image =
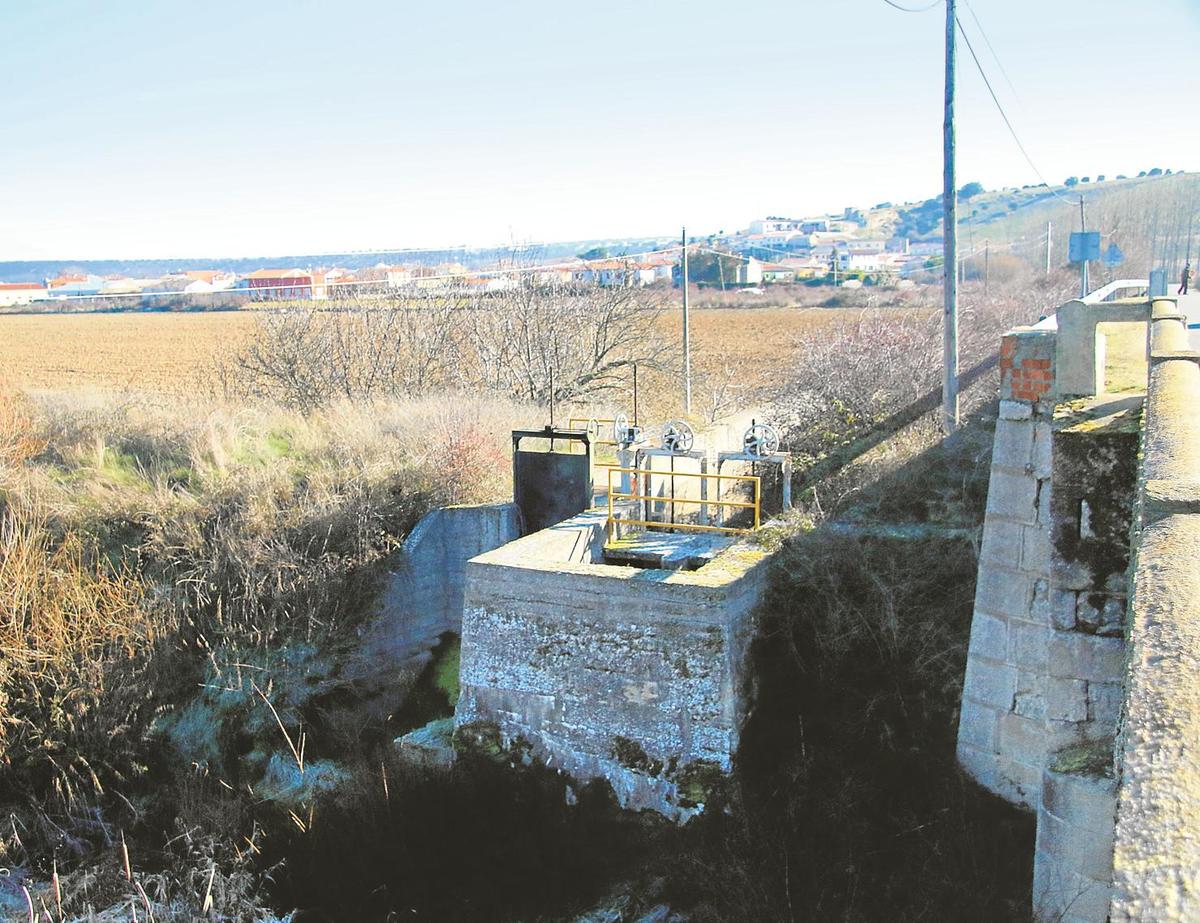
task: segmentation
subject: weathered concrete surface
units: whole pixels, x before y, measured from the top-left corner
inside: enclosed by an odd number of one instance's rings
[[[466,561],[481,553],[498,547],[519,536],[519,517],[514,503],[436,508],[421,519],[393,557],[378,598],[377,606],[356,652],[343,671],[345,679],[358,683],[368,695],[373,691],[381,694],[380,708],[387,709],[389,701],[402,696],[428,662],[428,654],[443,633],[461,631]]]
[[[1107,916],[1111,897],[1112,837],[1116,782],[1111,776],[1083,771],[1069,772],[1048,768],[1044,774],[1042,799],[1038,809],[1033,888],[1034,919],[1048,923],[1103,923]]]
[[[605,511],[592,511],[470,561],[463,626],[457,727],[492,722],[505,742],[526,741],[539,759],[580,779],[606,778],[624,807],[653,809],[682,819],[703,801],[704,778],[730,771],[746,709],[743,666],[753,630],[752,611],[763,587],[767,551],[749,542],[739,543],[694,572],[652,570],[601,564]]]
[[[1171,348],[1178,345],[1184,321],[1168,300],[1154,303],[1151,366],[1143,444],[1141,522],[1134,569],[1130,629],[1130,654],[1125,686],[1124,718],[1117,753],[1120,776],[1114,854],[1113,897],[1109,915],[1113,921],[1155,920],[1180,921],[1200,919],[1200,511],[1200,425],[1196,424],[1200,397],[1200,367],[1196,359]]]
[[[432,647],[442,633],[460,631],[467,561],[481,553],[495,549],[520,536],[518,514],[514,503],[500,503],[477,506],[446,507],[433,510],[421,519],[392,559],[389,575],[380,593],[375,626],[365,643],[378,654],[386,651],[402,657]]]
[[[1200,919],[1200,516],[1174,514],[1146,527],[1141,537],[1134,580],[1131,634],[1132,645],[1120,755],[1121,773],[1114,864],[1113,921],[1192,921]]]
[[[1079,300],[1069,302],[1057,308],[1056,394],[1060,399],[1083,396],[1096,396],[1104,393],[1105,347],[1104,334],[1098,329],[1102,324],[1144,322],[1149,320],[1150,304],[1144,299],[1128,299],[1097,303],[1085,303]]]

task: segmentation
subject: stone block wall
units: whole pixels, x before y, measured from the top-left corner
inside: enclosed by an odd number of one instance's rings
[[[996,428],[970,642],[961,709],[957,753],[960,763],[981,784],[1011,801],[1036,806],[1047,749],[1045,735],[1047,714],[1074,716],[1078,710],[1078,685],[1068,677],[1050,677],[1047,668],[1052,629],[1049,566],[1052,453],[1051,396],[1053,385],[1054,333],[1026,329],[1007,334],[1002,343],[1000,412]]]
[[[1055,332],[1024,327],[1005,336],[1002,349],[1000,418],[997,423],[956,754],[961,764],[981,784],[1012,802],[1038,808],[1045,769],[1052,753],[1075,742],[1112,735],[1120,705],[1123,658],[1122,626],[1137,434],[1137,402],[1054,409]]]
[[[668,572],[610,565],[573,555],[571,550],[590,547],[588,538],[561,540],[566,533],[603,529],[604,515],[590,512],[470,561],[463,625],[458,728],[481,723],[495,725],[504,743],[525,742],[538,759],[581,780],[607,778],[623,807],[653,809],[681,819],[704,800],[694,781],[730,770],[745,712],[745,660],[753,629],[752,613],[765,579],[766,552],[748,544],[735,545],[698,570]]]
[[[1062,771],[1047,769],[1043,781],[1041,802],[1038,809],[1033,888],[1034,919],[1048,923],[1099,923],[1106,919],[1110,902],[1113,858],[1112,837],[1116,800],[1116,782],[1111,776],[1085,771]]]

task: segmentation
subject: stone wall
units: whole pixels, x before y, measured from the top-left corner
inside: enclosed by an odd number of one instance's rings
[[[1115,808],[1115,782],[1110,774],[1093,772],[1090,766],[1070,767],[1047,768],[1043,781],[1041,802],[1038,808],[1033,889],[1033,902],[1036,918],[1047,923],[1101,923],[1106,919],[1110,901],[1113,857],[1112,838]]]
[[[1073,708],[1071,683],[1044,683],[1051,621],[1049,583],[1052,411],[1053,364],[1055,345],[1054,332],[1022,328],[1006,336],[1001,347],[1001,410],[997,421],[958,738],[958,761],[981,784],[1011,801],[1036,806],[1047,748],[1044,736],[1046,713],[1063,714]]]
[[[698,570],[670,572],[600,564],[594,549],[603,533],[605,511],[592,511],[472,560],[468,565],[457,726],[495,725],[506,744],[527,744],[535,757],[580,779],[607,778],[623,807],[653,809],[675,817],[687,817],[704,799],[704,780],[730,770],[746,708],[744,663],[753,630],[752,614],[764,582],[766,551],[746,542],[734,546]]]
[[[1170,300],[1162,300],[1153,304],[1150,372],[1140,474],[1140,529],[1136,543],[1129,625],[1129,657],[1122,726],[1116,753],[1119,778],[1113,870],[1112,922],[1200,920],[1200,415],[1200,355],[1188,352],[1184,319]]]

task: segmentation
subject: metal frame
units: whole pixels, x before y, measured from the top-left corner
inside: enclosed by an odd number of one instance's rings
[[[761,526],[761,477],[754,475],[728,475],[687,472],[666,472],[637,468],[609,468],[608,473],[608,516],[606,527],[609,540],[613,538],[614,525],[619,524],[651,528],[734,534],[749,534]],[[649,501],[671,503],[673,508],[676,503],[690,504],[703,507],[711,506],[754,510],[754,524],[752,528],[669,522],[661,522],[644,519],[617,519],[614,509],[614,500]],[[646,476],[646,483],[653,474],[668,476],[702,479],[702,485],[708,480],[716,480],[718,484],[722,480],[751,482],[754,489],[754,502],[669,497],[665,499],[641,493],[642,476]],[[612,481],[614,472],[635,477],[633,490],[628,493],[615,491]]]
[[[720,474],[722,466],[726,461],[736,461],[754,464],[774,464],[779,466],[781,470],[781,504],[784,511],[792,509],[791,483],[792,461],[790,454],[781,452],[768,456],[757,456],[743,452],[720,452],[717,457],[716,466],[717,473]]]
[[[605,424],[615,425],[615,418],[575,417],[570,417],[568,421],[568,428],[575,429],[577,423],[583,423],[585,432],[588,424],[594,422],[599,426]],[[619,446],[620,444],[616,439],[603,440],[599,438],[592,440],[592,445],[601,446]],[[597,429],[597,436],[600,430]]]

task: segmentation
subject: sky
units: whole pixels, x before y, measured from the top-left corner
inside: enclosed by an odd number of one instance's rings
[[[764,215],[806,216],[844,207],[929,198],[941,189],[944,7],[906,14],[879,0],[762,0],[749,6],[722,0],[587,3],[372,0],[210,0],[202,5],[162,0],[6,3],[3,83],[0,93],[0,260],[251,256],[570,240],[733,231]],[[960,46],[959,177],[994,187],[1161,168],[1200,170],[1200,0],[959,0],[961,20],[1038,172],[1021,154],[992,103],[965,46]],[[920,8],[929,0],[896,0]]]

